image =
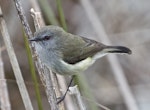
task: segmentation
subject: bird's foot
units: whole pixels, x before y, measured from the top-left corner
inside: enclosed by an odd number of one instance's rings
[[[62,96],[57,98],[57,104],[61,103],[65,98],[66,95],[65,94]]]
[[[72,82],[74,78],[74,76],[72,76],[71,80],[64,95],[62,97],[58,97],[57,100],[58,100],[57,103],[58,104],[64,100],[66,96],[68,91],[69,91],[69,87],[70,87]]]

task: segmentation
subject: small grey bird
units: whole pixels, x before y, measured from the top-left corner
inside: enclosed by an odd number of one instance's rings
[[[131,50],[129,48],[121,46],[108,46],[93,40],[88,39],[86,38],[71,34],[65,31],[60,27],[56,26],[47,26],[43,27],[36,32],[35,31],[34,37],[29,41],[35,41],[35,44],[38,55],[42,62],[50,68],[54,72],[63,75],[73,75],[79,73],[81,73],[94,63],[97,59],[101,58],[101,57],[110,53],[124,53],[131,54]]]
[[[96,60],[110,53],[124,53],[131,54],[131,50],[129,48],[121,46],[108,46],[93,40],[92,40],[82,37],[65,32],[61,27],[55,26],[47,26],[43,27],[36,32],[35,31],[34,37],[29,41],[33,41],[37,42],[35,44],[37,51],[38,54],[42,62],[50,68],[51,68],[53,72],[63,75],[73,75],[79,73],[81,73],[94,63]]]

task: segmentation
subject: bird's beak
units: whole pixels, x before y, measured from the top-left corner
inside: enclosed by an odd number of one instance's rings
[[[39,39],[35,37],[28,39],[30,41],[39,41],[41,39]]]

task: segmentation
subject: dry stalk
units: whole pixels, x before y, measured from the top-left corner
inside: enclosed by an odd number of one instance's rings
[[[42,64],[39,59],[37,55],[37,60],[35,60],[35,63],[37,67],[38,71],[39,74],[41,79],[44,84],[48,100],[49,104],[50,104],[51,110],[58,110],[58,107],[56,103],[56,97],[54,89],[53,90],[52,80],[51,78],[49,69],[43,65]],[[14,0],[16,8],[22,24],[26,34],[28,38],[32,38],[32,36],[33,36],[30,28],[26,18],[24,14],[24,12],[21,5],[20,0]],[[33,42],[30,46],[32,50],[32,54],[34,53],[36,54],[35,50],[37,49],[35,47]],[[37,28],[40,28],[41,24],[40,26],[39,24]],[[29,108],[28,110],[30,110]]]
[[[17,58],[14,51],[10,38],[6,24],[4,19],[1,17],[0,20],[0,27],[1,31],[4,41],[6,47],[10,60],[14,73],[17,83],[18,87],[20,91],[21,96],[26,109],[27,110],[33,110],[32,104],[28,93],[27,90],[26,86],[25,85],[21,71],[18,63]]]
[[[2,54],[1,55],[2,51],[6,48],[4,46],[2,47],[1,43],[0,46],[0,109],[3,110],[11,110],[11,106],[9,98],[9,93],[7,88],[7,84],[5,80],[4,82],[5,78],[4,67],[3,65]],[[2,15],[2,12],[0,7],[0,15]]]

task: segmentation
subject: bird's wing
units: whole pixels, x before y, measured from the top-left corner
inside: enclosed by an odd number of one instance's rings
[[[66,48],[63,54],[64,58],[63,56],[64,61],[70,64],[75,64],[89,57],[91,57],[101,50],[106,46],[102,44],[93,40],[91,40],[87,38],[77,36],[78,38],[78,41],[75,40],[77,40],[75,37],[72,42],[72,45],[69,46],[73,46],[71,48],[66,50]],[[73,44],[74,42],[74,46]]]

